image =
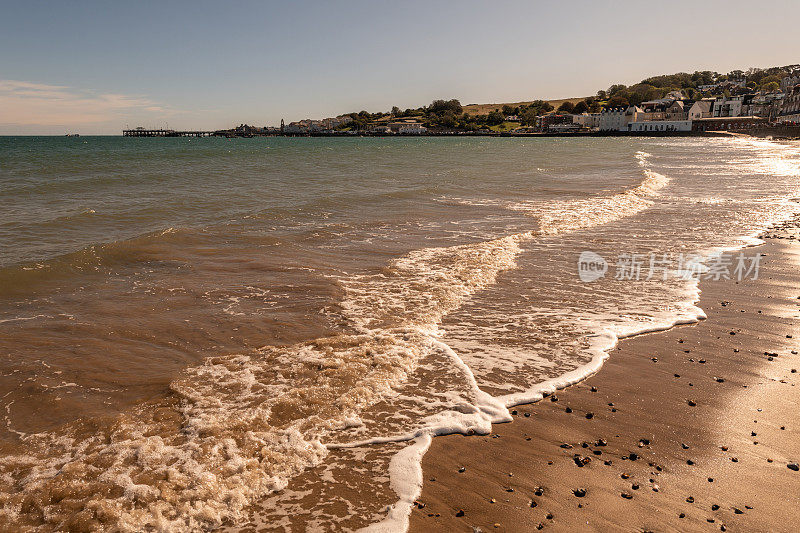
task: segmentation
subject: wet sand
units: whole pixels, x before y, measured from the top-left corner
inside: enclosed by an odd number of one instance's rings
[[[455,436],[437,437],[423,460],[424,488],[411,517],[411,531],[530,531],[539,529],[561,531],[795,531],[800,520],[800,472],[796,471],[800,456],[800,290],[800,247],[796,222],[769,233],[765,245],[745,251],[763,253],[758,281],[702,281],[700,306],[709,317],[698,324],[623,340],[597,374],[536,404],[516,407],[513,423],[496,425],[491,436]]]

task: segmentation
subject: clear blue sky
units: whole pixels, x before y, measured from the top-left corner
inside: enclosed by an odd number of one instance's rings
[[[724,72],[737,68],[800,63],[800,1],[624,1],[354,1],[240,2],[0,1],[0,133],[118,133],[126,125],[219,129],[244,122],[261,125],[310,117],[320,118],[363,109],[373,111],[422,106],[435,98],[458,98],[463,103],[498,102],[588,95],[617,82],[632,84],[652,74],[709,69]]]

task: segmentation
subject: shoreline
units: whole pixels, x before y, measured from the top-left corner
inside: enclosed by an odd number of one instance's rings
[[[771,508],[770,502],[780,503],[800,477],[786,466],[800,459],[791,407],[800,405],[800,392],[791,389],[789,408],[761,395],[757,414],[764,430],[766,405],[774,414],[768,446],[766,439],[748,450],[741,440],[751,433],[760,434],[743,417],[744,411],[732,406],[735,401],[751,401],[752,389],[794,386],[797,374],[786,368],[799,366],[788,316],[796,317],[796,295],[786,297],[800,282],[790,267],[800,264],[800,246],[770,239],[797,238],[796,227],[785,224],[783,230],[767,232],[764,244],[747,249],[766,254],[759,281],[701,281],[700,308],[706,311],[710,320],[621,339],[599,371],[543,400],[514,408],[514,423],[495,425],[492,435],[481,437],[445,436],[434,440],[423,460],[423,488],[410,517],[410,531],[485,529],[497,530],[645,528],[724,530],[733,525],[756,530],[766,515],[773,518],[772,530],[785,531],[800,518],[800,510],[786,506]],[[764,320],[780,323],[782,335],[761,337],[756,334]],[[759,490],[746,501],[736,497],[742,481],[755,477],[760,480],[748,488]],[[713,422],[718,419],[737,420],[738,424],[722,432]],[[783,354],[744,359],[739,353]],[[753,456],[767,451],[775,456],[753,461]],[[741,330],[755,335],[742,346]],[[780,309],[766,300],[786,298]],[[739,324],[740,337],[729,334]],[[759,307],[772,304],[766,316]],[[734,451],[743,457],[721,457]],[[769,281],[780,276],[783,286]],[[649,389],[657,381],[663,390]],[[779,370],[781,379],[770,376]]]

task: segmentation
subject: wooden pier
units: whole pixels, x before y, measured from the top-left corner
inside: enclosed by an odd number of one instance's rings
[[[138,128],[134,129],[123,130],[123,136],[130,137],[203,137],[214,136],[218,132],[210,131],[182,131],[167,129],[151,129]]]

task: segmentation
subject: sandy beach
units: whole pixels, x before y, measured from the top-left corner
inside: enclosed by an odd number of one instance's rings
[[[795,531],[800,515],[798,506],[800,435],[797,412],[800,404],[798,340],[800,248],[796,222],[768,232],[765,244],[747,251],[763,253],[759,280],[702,280],[700,306],[709,317],[697,324],[622,340],[598,373],[535,404],[514,408],[514,422],[494,426],[492,435],[467,437],[455,435],[435,439],[423,462],[424,488],[411,517],[411,531],[528,531],[540,529],[562,531]]]

